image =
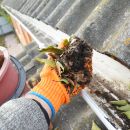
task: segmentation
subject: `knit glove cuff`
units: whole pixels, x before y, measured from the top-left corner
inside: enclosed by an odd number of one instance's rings
[[[70,99],[65,87],[64,86],[60,81],[60,79],[55,70],[56,69],[53,69],[45,65],[45,66],[42,71],[41,77],[41,81],[32,89],[32,92],[35,92],[42,95],[48,99],[52,104],[55,109],[56,113],[57,112],[62,104],[67,103],[68,103]]]

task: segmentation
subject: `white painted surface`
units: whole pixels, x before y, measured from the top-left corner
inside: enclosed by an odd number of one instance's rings
[[[111,81],[113,81],[119,83],[123,83],[128,86],[129,84],[130,86],[130,70],[123,65],[111,58],[103,54],[99,53],[94,50],[93,53],[93,60],[92,58],[93,64],[93,71],[95,74],[99,74],[103,77]]]

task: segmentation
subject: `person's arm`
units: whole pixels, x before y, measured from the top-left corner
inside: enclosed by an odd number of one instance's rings
[[[60,79],[57,74],[56,70],[49,67],[50,66],[45,65],[41,73],[41,81],[27,94],[25,96],[18,99],[11,100],[0,107],[0,130],[48,130],[48,128],[50,120],[54,118],[55,114],[59,109],[61,105],[69,101],[69,95],[66,90],[66,89],[62,83],[56,81],[60,81]]]
[[[0,107],[0,130],[48,130],[48,126],[49,116],[47,120],[47,113],[43,112],[43,111],[37,103],[37,102],[31,99],[23,97],[22,97],[18,99],[11,100],[4,104]],[[45,109],[48,109],[44,103],[43,101],[42,103],[41,102],[42,106],[43,109],[45,105]],[[51,113],[50,114],[51,116]]]
[[[57,111],[58,111],[62,104],[69,102],[70,95],[69,95],[67,90],[64,85],[60,82],[59,83],[60,79],[59,76],[57,74],[56,70],[46,65],[45,65],[41,73],[41,81],[27,94],[25,96],[18,99],[11,100],[0,107],[0,130],[48,130],[49,123],[51,119],[53,119]]]
[[[70,86],[63,86],[65,85],[60,82],[61,81],[61,77],[57,74],[57,68],[55,67],[53,68],[46,64],[45,65],[40,75],[41,77],[41,81],[27,94],[24,97],[17,99],[12,100],[6,103],[0,107],[0,130],[48,130],[49,123],[52,118],[53,120],[56,113],[59,109],[60,109],[61,105],[69,102],[71,97],[73,96],[82,90],[82,87],[76,87],[75,85],[73,91],[69,91],[71,90]]]

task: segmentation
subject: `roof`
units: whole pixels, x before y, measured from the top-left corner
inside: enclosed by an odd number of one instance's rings
[[[30,16],[50,25],[61,30],[62,31],[70,35],[74,34],[78,36],[83,39],[87,40],[92,46],[94,48],[99,50],[103,52],[108,52],[114,55],[130,66],[130,39],[129,41],[130,35],[130,22],[129,18],[130,14],[130,1],[128,0],[73,0],[21,0],[5,0],[2,4],[12,8],[16,10],[25,15]]]
[[[84,0],[24,0],[5,0],[2,4],[26,26],[30,31],[38,39],[37,44],[40,45],[39,41],[45,46],[57,43],[56,39],[53,39],[53,37],[48,37],[49,33],[54,32],[55,36],[60,33],[55,33],[60,30],[68,34],[68,35],[75,34],[81,38],[86,40],[90,43],[92,47],[100,51],[107,51],[113,54],[122,60],[130,66],[130,47],[129,43],[130,29],[130,24],[129,20],[130,12],[129,14],[130,1],[128,0]],[[76,97],[68,106],[64,107],[62,111],[58,114],[54,123],[54,127],[60,127],[60,129],[74,130],[78,129],[79,130],[91,129],[91,121],[97,119],[97,118],[90,108],[89,108],[81,98]],[[34,61],[34,57],[41,56],[37,49],[38,47],[34,41],[33,43],[26,47],[25,51],[18,56],[26,71],[28,77],[37,72],[37,70],[42,67]],[[53,26],[54,30],[48,26],[48,34],[44,33],[44,23]],[[113,72],[112,74],[109,67],[107,73],[103,76],[109,75],[114,77]],[[96,84],[104,87],[103,82],[101,82],[96,79]],[[104,68],[99,64],[97,71],[101,68],[104,72]],[[116,64],[114,69],[117,73],[118,69]],[[111,64],[107,64],[103,61],[103,64],[106,64],[107,68]],[[107,87],[112,85],[112,83],[106,86]],[[117,75],[115,77],[121,76],[122,75]]]

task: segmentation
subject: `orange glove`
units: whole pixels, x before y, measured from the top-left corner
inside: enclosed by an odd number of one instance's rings
[[[52,116],[54,116],[55,112],[57,112],[62,104],[68,103],[70,101],[70,97],[78,94],[82,89],[82,87],[75,87],[72,93],[70,94],[69,95],[70,87],[66,88],[65,87],[60,81],[61,80],[56,71],[56,68],[53,68],[48,65],[45,64],[45,65],[42,70],[40,74],[41,78],[41,81],[34,87],[30,93],[31,94],[35,95],[36,96],[37,96],[42,99],[46,102],[47,102],[50,107],[52,111]],[[62,46],[59,46],[63,48],[63,45],[62,42],[60,45]]]
[[[42,95],[48,99],[52,104],[55,109],[56,113],[57,112],[62,104],[70,102],[69,101],[69,95],[66,90],[64,86],[60,81],[60,77],[57,74],[56,70],[47,65],[45,65],[42,70],[40,75],[41,77],[41,81],[31,90],[34,92],[36,92]]]

